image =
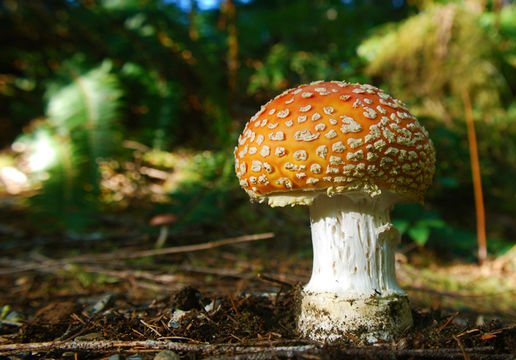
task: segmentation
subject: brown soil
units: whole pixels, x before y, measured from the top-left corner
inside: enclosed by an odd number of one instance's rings
[[[49,341],[100,344],[96,351],[82,351],[78,348],[70,351],[42,348],[36,351],[0,351],[0,358],[68,358],[94,359],[107,358],[111,355],[133,359],[136,353],[142,360],[171,355],[161,350],[144,349],[135,345],[121,350],[107,347],[105,340],[131,341],[154,340],[164,343],[199,345],[198,348],[183,350],[176,346],[176,355],[188,358],[199,358],[207,356],[217,356],[241,358],[376,358],[405,359],[416,358],[513,359],[516,353],[516,328],[498,321],[491,321],[479,326],[473,326],[466,316],[459,313],[448,313],[440,310],[422,311],[413,311],[414,326],[392,344],[377,344],[367,347],[354,343],[352,333],[348,342],[337,346],[327,346],[298,339],[295,328],[295,314],[298,289],[281,287],[273,294],[243,294],[239,296],[208,293],[187,286],[171,295],[159,298],[133,298],[121,292],[112,292],[96,295],[80,294],[49,298],[45,301],[27,298],[16,306],[25,320],[11,323],[5,321],[0,328],[0,346],[8,344],[40,343]],[[236,346],[217,349],[202,347],[207,344],[213,345]]]
[[[295,322],[299,291],[310,275],[311,258],[297,254],[271,254],[266,246],[244,243],[202,251],[149,256],[139,259],[126,259],[127,246],[132,246],[131,254],[153,246],[139,241],[132,244],[124,243],[125,251],[109,250],[109,242],[102,243],[101,249],[78,249],[75,243],[63,243],[58,247],[46,244],[36,253],[33,245],[22,248],[13,241],[12,248],[7,241],[0,259],[0,359],[166,359],[189,358],[275,359],[279,358],[330,359],[516,359],[516,336],[514,294],[514,269],[496,259],[491,266],[478,270],[473,266],[455,267],[451,277],[472,290],[480,288],[484,278],[494,290],[487,296],[460,288],[446,276],[446,269],[427,271],[400,265],[399,277],[411,300],[414,325],[393,342],[362,346],[351,333],[344,343],[331,346],[302,339],[296,333]],[[89,261],[78,255],[87,253],[117,255],[111,258],[92,255]],[[446,290],[439,285],[451,283],[456,290]],[[111,248],[121,249],[120,243]]]

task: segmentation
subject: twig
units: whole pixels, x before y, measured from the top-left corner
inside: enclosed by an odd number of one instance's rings
[[[478,152],[478,146],[475,129],[473,112],[469,92],[465,89],[462,94],[464,104],[465,120],[466,118],[468,140],[474,190],[474,195],[476,212],[477,228],[478,256],[479,264],[481,265],[487,260],[487,244],[485,224],[485,213],[483,196],[481,174]]]
[[[466,331],[465,331],[456,335],[454,335],[458,338],[459,338],[466,335],[470,335],[475,333],[480,332],[480,329],[471,329]]]
[[[93,260],[116,260],[136,258],[187,252],[197,251],[210,249],[222,246],[244,242],[256,241],[271,238],[275,236],[274,233],[265,233],[261,234],[247,235],[231,238],[227,238],[210,242],[198,244],[173,247],[134,252],[134,250],[128,251],[121,251],[103,255],[97,255],[99,254],[82,256],[65,259],[68,262],[80,262],[84,261],[87,262]]]
[[[188,343],[202,343],[199,341],[191,338],[179,336],[169,336],[167,337],[161,337],[157,339],[160,341],[166,341],[168,342],[170,340],[186,340],[190,342]]]
[[[77,314],[73,313],[69,316],[71,317],[75,320],[79,322],[83,325],[85,326],[86,324],[83,319],[80,318]]]
[[[156,330],[155,327],[156,326],[153,326],[147,323],[142,319],[140,319],[140,322],[160,337],[164,336]]]
[[[185,264],[181,266],[181,270],[194,273],[214,275],[222,277],[230,277],[239,279],[249,280],[255,277],[251,274],[245,273],[241,273],[240,271],[232,269],[227,269],[211,268],[201,267]]]
[[[172,342],[168,342],[150,341],[70,341],[64,342],[60,341],[50,342],[22,343],[0,345],[0,354],[4,355],[18,353],[29,352],[62,351],[92,351],[105,352],[115,350],[128,350],[136,348],[147,349],[153,349],[160,350],[165,349],[181,351],[213,351],[213,345],[206,345],[188,344]]]
[[[463,359],[459,349],[426,349],[404,350],[397,350],[370,348],[363,348],[345,349],[333,352],[329,354],[324,350],[308,350],[300,351],[296,349],[285,349],[267,348],[257,352],[246,352],[225,354],[221,356],[213,356],[206,358],[210,360],[265,360],[283,358],[318,359],[329,357],[332,358],[350,358],[363,359],[367,358],[376,359],[404,358],[415,359],[419,358],[427,360],[432,359]],[[477,358],[484,360],[493,359],[504,359],[502,360],[512,359],[506,354],[494,354],[481,352],[477,354]]]
[[[162,284],[172,284],[177,282],[177,276],[173,275],[163,274],[155,274],[151,272],[138,270],[134,271],[128,270],[119,271],[119,270],[106,269],[101,267],[95,266],[87,266],[82,267],[81,269],[88,272],[105,274],[106,275],[122,279],[140,279],[152,281],[152,282]]]
[[[464,358],[464,360],[470,360],[470,358],[463,345],[462,342],[457,336],[453,335],[452,336],[456,341],[457,342],[462,353]]]
[[[227,238],[215,241],[197,244],[142,251],[132,249],[130,250],[122,250],[106,254],[90,254],[67,258],[51,260],[40,262],[29,263],[5,258],[0,258],[0,262],[8,268],[0,269],[0,275],[8,274],[32,270],[40,270],[51,267],[59,266],[70,263],[95,263],[107,261],[119,260],[143,257],[198,251],[212,249],[218,247],[227,245],[266,239],[274,237],[274,233],[264,233],[262,234],[247,235],[231,238]]]
[[[143,338],[145,338],[145,335],[137,330],[133,328],[132,330],[131,328],[131,331]]]
[[[232,296],[230,296],[229,299],[231,303],[233,311],[234,311],[237,316],[239,316],[240,315],[238,310],[236,306]]]
[[[23,326],[23,324],[18,322],[11,321],[5,320],[0,320],[0,325],[5,325],[19,327]]]
[[[455,312],[457,313],[452,314],[441,328],[439,328],[439,332],[442,332],[453,320],[453,319],[459,315],[459,312]]]
[[[63,341],[32,343],[21,343],[0,345],[0,355],[8,355],[31,352],[36,353],[41,352],[58,351],[93,352],[102,353],[115,351],[124,352],[169,350],[185,352],[199,353],[203,355],[218,356],[235,359],[239,358],[270,359],[281,357],[302,357],[306,355],[327,354],[328,349],[321,348],[319,344],[308,344],[301,342],[297,344],[288,345],[272,342],[251,345],[237,344],[222,344],[218,345],[208,344],[197,344],[163,341],[148,340],[144,341],[114,341],[102,340],[100,341]],[[358,358],[373,357],[377,358],[392,357],[436,359],[469,359],[468,352],[471,356],[480,357],[484,359],[507,359],[507,354],[495,354],[492,346],[476,348],[464,348],[462,345],[461,349],[452,348],[446,349],[404,349],[397,350],[390,347],[371,347],[348,349],[334,349],[336,357],[352,356]]]
[[[256,276],[261,280],[263,280],[269,282],[276,283],[289,288],[293,288],[295,286],[285,281],[280,280],[261,273]]]

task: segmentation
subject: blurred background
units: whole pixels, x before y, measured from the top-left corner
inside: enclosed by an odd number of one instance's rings
[[[516,242],[516,4],[507,0],[427,1],[321,0],[308,1],[264,0],[3,0],[0,4],[0,237],[3,251],[69,242],[96,247],[122,247],[135,241],[152,247],[160,230],[151,220],[158,215],[170,215],[167,246],[270,231],[274,231],[277,239],[260,242],[262,248],[311,258],[307,208],[274,208],[250,204],[247,195],[239,188],[233,168],[233,148],[246,121],[270,98],[293,86],[320,79],[370,83],[403,100],[429,131],[437,149],[437,175],[424,203],[397,206],[391,217],[403,235],[401,249],[415,264],[437,259],[476,262],[478,255],[477,217],[484,213],[489,258],[504,257]],[[471,154],[475,155],[477,147],[483,197],[475,199]],[[468,128],[468,120],[474,122],[476,140]]]

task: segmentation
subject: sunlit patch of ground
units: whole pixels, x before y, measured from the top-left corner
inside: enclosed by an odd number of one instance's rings
[[[469,263],[459,263],[448,265],[440,265],[434,264],[427,267],[419,268],[407,263],[401,265],[398,274],[401,285],[407,290],[413,304],[418,307],[455,309],[464,313],[473,312],[481,315],[475,320],[480,323],[488,319],[501,318],[507,321],[516,322],[516,247],[511,251],[499,258],[490,260],[481,266]]]

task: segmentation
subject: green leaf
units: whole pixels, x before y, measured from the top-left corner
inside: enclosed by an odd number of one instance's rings
[[[444,176],[438,179],[438,180],[441,185],[446,188],[458,188],[460,185],[459,179],[458,179],[455,177],[446,177]]]
[[[409,228],[408,233],[409,236],[419,245],[423,246],[428,241],[430,234],[430,229],[429,227],[424,225],[425,224],[417,224],[416,226]]]
[[[397,228],[400,233],[400,234],[404,234],[406,232],[410,225],[410,223],[408,220],[404,219],[396,219],[392,220],[393,225]]]

